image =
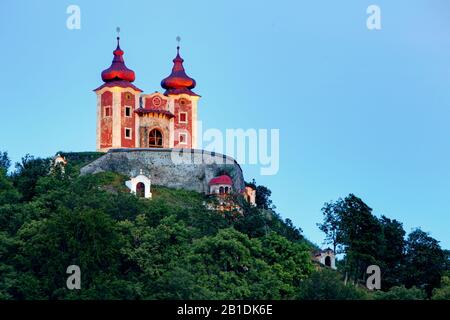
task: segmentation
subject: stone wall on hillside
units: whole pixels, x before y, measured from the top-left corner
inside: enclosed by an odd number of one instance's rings
[[[106,154],[85,166],[81,168],[81,174],[92,174],[109,171],[123,174],[130,177],[134,177],[140,173],[140,169],[146,175],[150,177],[152,184],[174,188],[191,190],[204,193],[208,193],[208,184],[211,179],[216,176],[223,170],[232,178],[234,191],[240,191],[244,189],[245,185],[242,170],[240,166],[233,158],[220,154],[203,150],[191,149],[171,149],[138,148],[134,149],[111,149]]]

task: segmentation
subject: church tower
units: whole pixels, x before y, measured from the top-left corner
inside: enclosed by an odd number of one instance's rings
[[[171,74],[161,81],[161,85],[165,90],[164,95],[169,97],[169,107],[174,116],[172,125],[173,139],[173,146],[176,148],[196,148],[197,144],[197,103],[200,97],[190,89],[195,88],[196,84],[195,80],[189,77],[186,73],[183,64],[184,60],[180,57],[180,47],[177,45],[177,54],[173,61],[173,66]]]
[[[197,103],[200,97],[191,90],[196,86],[196,81],[186,74],[183,64],[184,60],[180,57],[180,47],[177,45],[177,52],[170,75],[161,81],[161,86],[165,89],[164,93],[155,92],[150,94],[143,94],[142,90],[133,85],[135,78],[135,73],[126,67],[123,57],[124,52],[120,47],[120,38],[117,36],[117,47],[113,52],[113,60],[111,66],[101,73],[104,84],[94,90],[97,96],[97,130],[96,147],[97,151],[105,152],[110,149],[123,148],[197,148]]]
[[[120,38],[117,36],[117,47],[113,52],[113,60],[111,66],[102,72],[101,76],[104,84],[94,90],[97,96],[97,129],[96,147],[97,151],[106,151],[112,148],[135,148],[139,140],[138,125],[137,116],[134,111],[139,107],[139,96],[142,91],[131,83],[135,80],[135,73],[126,67],[123,57],[124,52],[120,47]]]

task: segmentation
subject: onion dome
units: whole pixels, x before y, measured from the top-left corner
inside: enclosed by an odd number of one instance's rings
[[[188,76],[185,72],[183,65],[184,60],[180,57],[179,51],[180,47],[177,45],[177,54],[173,61],[174,64],[170,75],[161,81],[161,86],[166,89],[165,94],[182,94],[184,93],[189,95],[198,96],[190,90],[196,87],[196,81]]]
[[[120,37],[117,37],[117,48],[113,51],[114,57],[111,66],[107,69],[103,71],[101,75],[104,82],[120,81],[124,81],[133,82],[135,79],[135,75],[134,71],[127,68],[124,61],[123,57],[124,51],[120,47],[119,43]]]
[[[209,185],[232,185],[233,183],[231,178],[227,175],[223,175],[216,177],[210,180]]]

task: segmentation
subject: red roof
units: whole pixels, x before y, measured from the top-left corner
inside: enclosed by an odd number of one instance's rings
[[[171,118],[175,117],[174,114],[173,114],[169,111],[158,109],[154,109],[140,108],[134,111],[139,114],[139,115],[151,113],[160,114],[166,115],[167,117]]]
[[[164,94],[166,95],[173,94],[179,94],[183,93],[194,96],[199,96],[190,90],[195,88],[196,84],[195,80],[189,77],[185,72],[183,65],[184,60],[181,57],[179,53],[179,47],[177,47],[177,54],[173,61],[174,65],[172,71],[170,75],[161,81],[161,86],[166,90]]]
[[[232,185],[233,183],[231,178],[227,175],[222,175],[217,177],[216,177],[210,180],[209,185],[217,185],[221,184],[228,185]]]

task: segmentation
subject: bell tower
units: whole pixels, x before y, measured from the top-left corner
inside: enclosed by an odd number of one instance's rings
[[[174,115],[171,131],[173,132],[173,146],[176,148],[196,148],[197,144],[197,103],[200,96],[191,90],[196,87],[196,81],[186,74],[183,64],[184,61],[180,55],[180,47],[178,44],[177,49],[177,54],[173,61],[173,67],[170,75],[161,81],[161,85],[165,90],[164,95],[169,97],[169,104],[170,110]],[[181,39],[177,37],[178,43]]]
[[[120,47],[120,38],[118,35],[117,40],[117,46],[113,53],[113,60],[111,66],[102,72],[101,76],[104,84],[94,90],[97,96],[97,130],[96,147],[97,151],[106,151],[112,148],[133,148],[138,147],[138,121],[135,109],[139,107],[139,98],[142,91],[131,83],[135,81],[135,74],[133,70],[127,68],[123,58],[124,52]]]

